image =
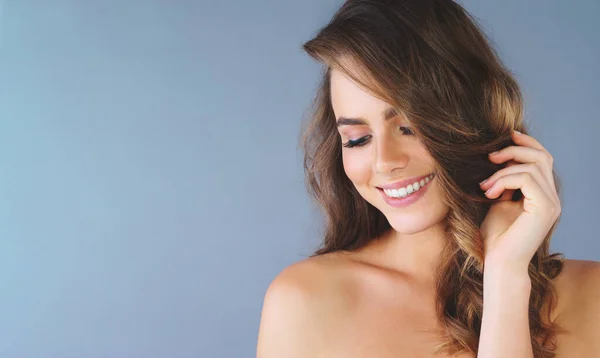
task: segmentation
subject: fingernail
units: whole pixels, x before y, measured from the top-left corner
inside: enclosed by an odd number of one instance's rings
[[[498,151],[494,151],[496,152],[489,153],[489,155],[495,155],[499,152]]]
[[[515,133],[519,135],[522,134],[522,133],[516,130],[514,130]]]
[[[486,179],[480,182],[479,184],[482,185],[486,182],[488,182],[486,181],[490,178]]]

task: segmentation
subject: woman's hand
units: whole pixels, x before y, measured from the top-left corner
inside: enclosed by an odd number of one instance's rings
[[[553,159],[549,152],[533,137],[515,131],[512,135],[515,146],[510,146],[490,154],[490,160],[497,164],[509,161],[508,166],[498,171],[480,184],[483,190],[487,190],[485,195],[489,198],[498,200],[491,207],[480,228],[484,242],[485,264],[510,265],[515,268],[527,270],[530,261],[561,212],[561,206],[555,185],[552,171]],[[523,192],[523,198],[518,201],[511,201],[512,195],[517,188]]]

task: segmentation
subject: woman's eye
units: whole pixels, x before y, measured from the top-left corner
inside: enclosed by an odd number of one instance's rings
[[[371,136],[369,134],[368,136],[362,137],[356,140],[349,140],[344,144],[343,145],[344,147],[351,148],[356,146],[360,146],[364,145]]]
[[[405,134],[410,135],[414,135],[414,133],[410,127],[401,126],[399,127]]]
[[[359,147],[364,145],[367,143],[368,139],[370,139],[371,135],[367,135],[356,140],[348,140],[345,144],[344,142],[343,146],[349,148],[355,147]],[[400,130],[406,135],[410,135],[411,136],[415,134],[410,127],[400,126]]]

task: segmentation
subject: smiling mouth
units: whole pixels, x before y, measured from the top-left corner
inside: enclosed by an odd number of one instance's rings
[[[431,180],[436,176],[432,173],[420,180],[414,182],[414,183],[406,185],[406,186],[394,189],[387,189],[377,188],[384,192],[387,197],[394,199],[398,199],[407,197],[419,191],[423,188],[428,185]]]

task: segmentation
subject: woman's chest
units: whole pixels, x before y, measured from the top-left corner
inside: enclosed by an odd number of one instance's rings
[[[405,301],[392,304],[375,301],[368,303],[364,303],[348,315],[336,328],[334,339],[327,352],[324,352],[323,357],[337,357],[352,358],[367,357],[371,358],[426,357],[434,357],[433,350],[436,345],[445,341],[443,330],[437,320],[434,309],[427,300],[417,301]],[[474,358],[472,354],[453,355],[453,358]],[[440,354],[435,357],[445,358],[444,354]]]

